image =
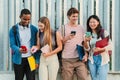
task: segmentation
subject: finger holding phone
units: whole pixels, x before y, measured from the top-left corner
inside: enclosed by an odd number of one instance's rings
[[[76,31],[71,31],[70,35],[70,39],[74,38],[75,34],[76,36]]]
[[[65,42],[74,38],[76,34],[76,31],[71,31],[69,35],[65,37],[63,42]]]
[[[22,45],[19,50],[21,53],[26,54],[28,51],[27,47],[23,45]]]
[[[85,41],[90,41],[92,37],[91,32],[86,32],[85,35]]]

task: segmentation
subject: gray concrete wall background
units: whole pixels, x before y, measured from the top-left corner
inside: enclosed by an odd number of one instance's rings
[[[72,6],[73,7],[79,8],[77,9],[80,10],[80,14],[78,22],[84,26],[86,26],[85,24],[87,19],[89,15],[94,14],[95,14],[99,15],[102,21],[103,25],[110,33],[112,37],[113,46],[112,63],[112,71],[119,71],[120,69],[120,62],[119,64],[120,58],[119,59],[120,53],[119,55],[120,49],[119,50],[120,45],[120,38],[119,34],[120,28],[120,8],[120,0],[74,0],[75,1],[67,0],[0,0],[0,14],[1,12],[0,19],[0,57],[0,71],[12,71],[12,67],[11,56],[10,52],[8,32],[10,27],[16,23],[19,22],[19,18],[20,10],[23,8],[27,8],[31,10],[32,14],[32,23],[37,26],[38,17],[45,16],[49,17],[52,22],[51,23],[53,27],[54,28],[59,26],[67,22],[66,14],[67,10]],[[111,18],[107,15],[112,15],[112,18]],[[102,6],[99,4],[101,4],[105,7],[100,7]],[[57,10],[53,10],[54,7]],[[56,6],[55,3],[58,5],[60,6]],[[110,2],[112,5],[113,6],[110,6]],[[49,3],[46,1],[50,1],[50,3]],[[45,5],[48,4],[48,6]],[[112,9],[112,10],[109,9],[113,8]],[[112,22],[110,23],[110,20]],[[65,3],[64,5],[62,4]],[[112,4],[111,2],[112,1]],[[53,19],[55,20],[52,20]]]

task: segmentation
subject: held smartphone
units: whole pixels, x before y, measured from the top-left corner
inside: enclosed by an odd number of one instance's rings
[[[91,32],[86,32],[85,35],[86,37],[90,37],[91,36]]]
[[[76,31],[71,31],[71,34],[74,35],[76,34]]]
[[[25,51],[27,51],[27,47],[25,46],[21,46],[21,48]]]

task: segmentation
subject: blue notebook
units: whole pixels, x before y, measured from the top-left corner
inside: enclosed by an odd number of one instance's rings
[[[78,45],[77,46],[77,50],[79,55],[79,59],[82,61],[84,54],[85,54],[84,49],[82,46]]]

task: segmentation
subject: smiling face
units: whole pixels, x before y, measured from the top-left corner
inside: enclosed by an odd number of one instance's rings
[[[38,27],[41,32],[43,32],[45,28],[45,25],[43,23],[39,22],[38,23]]]
[[[98,27],[99,23],[96,19],[92,18],[91,18],[89,22],[89,25],[92,30],[94,30]]]
[[[21,25],[26,26],[30,23],[31,18],[31,14],[22,14],[24,15],[20,16],[21,22],[20,23]]]
[[[99,17],[96,15],[91,15],[87,20],[87,31],[93,33],[97,34],[97,38],[101,37],[100,36],[100,32],[102,28]]]
[[[75,14],[70,14],[72,15],[68,16],[68,20],[69,19],[71,23],[76,23],[78,19],[78,13],[73,13]]]

